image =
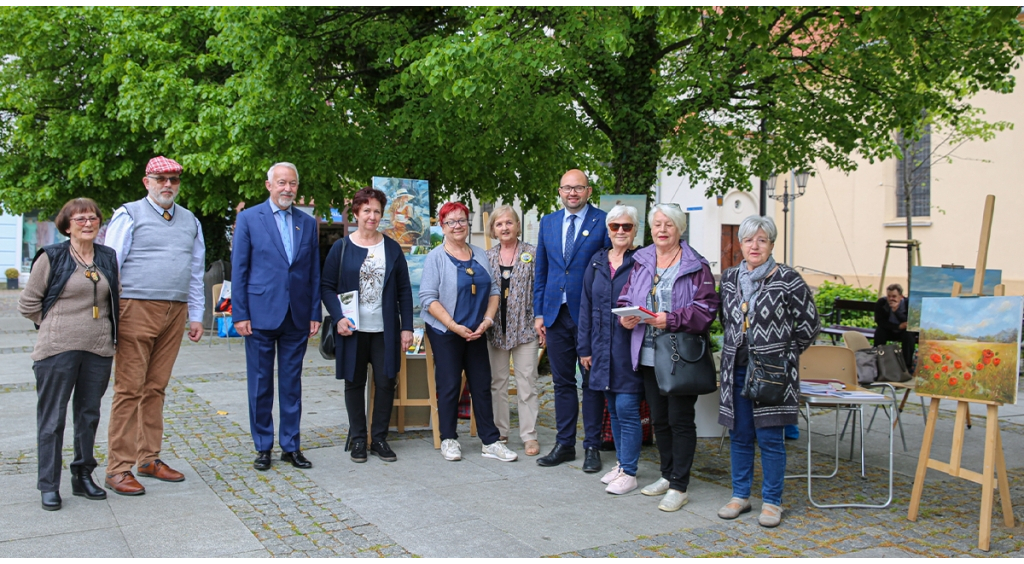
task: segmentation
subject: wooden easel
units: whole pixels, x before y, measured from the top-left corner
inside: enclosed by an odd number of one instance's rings
[[[424,340],[428,394],[427,398],[408,398],[407,357],[403,354],[401,360],[401,368],[396,396],[392,404],[396,408],[397,428],[398,433],[405,433],[405,407],[429,407],[430,413],[430,422],[433,436],[434,448],[439,450],[441,444],[438,414],[435,373],[432,350],[428,338],[424,336]],[[373,400],[375,392],[372,376],[368,376],[369,399],[368,404],[368,434],[372,433]],[[470,436],[476,436],[477,432],[475,417],[471,404],[470,411],[471,427]],[[463,373],[461,391],[466,385],[466,377]]]
[[[1014,527],[1014,519],[998,419],[999,402],[949,397],[926,394],[917,394],[922,397],[930,397],[931,401],[908,513],[908,520],[916,521],[928,467],[954,477],[965,479],[982,485],[978,548],[987,552],[990,547],[992,513],[997,482],[1000,495],[1004,524],[1008,527]],[[979,473],[961,467],[964,439],[971,403],[987,405],[986,432],[983,471]],[[930,458],[939,412],[939,402],[944,399],[956,401],[957,407],[950,461],[946,463]],[[961,283],[954,283],[951,295],[955,297],[981,296],[983,287],[995,199],[994,195],[987,195],[977,265],[972,294],[963,295]],[[1005,295],[1005,286],[1001,284],[995,288],[995,296]]]

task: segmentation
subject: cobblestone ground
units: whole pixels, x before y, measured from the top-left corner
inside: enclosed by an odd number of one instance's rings
[[[980,486],[961,480],[927,482],[917,523],[906,519],[913,479],[896,473],[894,501],[888,509],[817,509],[807,505],[804,480],[787,481],[787,505],[782,527],[764,530],[751,518],[694,529],[689,529],[558,555],[564,557],[830,557],[877,549],[876,555],[959,557],[1024,556],[1024,535],[1003,526],[999,503],[994,506],[991,552],[976,549]],[[164,449],[174,457],[188,461],[206,483],[250,530],[271,556],[414,557],[377,528],[291,466],[280,464],[263,473],[253,473],[250,434],[195,394],[190,385],[206,382],[245,379],[244,371],[175,377],[166,391]],[[867,481],[856,480],[857,465],[844,459],[840,464],[841,480],[818,480],[815,484],[816,499],[823,504],[851,497],[866,504],[884,501],[886,470],[869,466]],[[728,444],[720,455],[718,439],[699,439],[692,478],[724,486],[730,486]],[[345,444],[347,426],[303,428],[302,443],[305,451]],[[0,475],[34,473],[36,469],[36,450],[0,452]],[[553,397],[550,376],[542,377],[540,425],[554,429]],[[1010,470],[1009,475],[1018,522],[1024,515],[1024,470]],[[805,451],[790,448],[788,474],[805,472]],[[12,307],[11,292],[0,292],[0,317],[11,316]],[[0,386],[0,394],[35,390],[33,382]],[[429,437],[429,431],[415,431],[393,436],[395,442]],[[815,454],[815,467],[819,472],[829,469],[829,454]],[[1024,426],[1002,422],[1002,432],[1024,434]],[[656,448],[644,447],[642,459],[657,461]],[[96,447],[101,468],[106,462],[105,444]],[[511,398],[513,429],[517,428],[515,398]],[[759,467],[755,471],[755,492],[761,479]],[[73,457],[70,445],[65,450],[65,463]],[[306,370],[309,375],[331,369]],[[196,346],[185,340],[183,346]]]

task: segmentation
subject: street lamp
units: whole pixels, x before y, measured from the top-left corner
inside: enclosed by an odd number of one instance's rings
[[[805,193],[809,175],[809,171],[792,171],[791,173],[795,178],[796,190],[792,193],[788,193],[788,178],[784,180],[783,194],[776,194],[777,176],[773,175],[767,180],[767,197],[783,202],[784,224],[784,236],[787,246],[789,245],[788,230],[788,221],[789,203],[799,197],[804,195]],[[788,265],[788,253],[784,246],[784,263]]]

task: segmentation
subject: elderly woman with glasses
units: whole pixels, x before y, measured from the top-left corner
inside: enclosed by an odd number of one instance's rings
[[[594,254],[584,275],[578,329],[578,348],[581,365],[589,371],[589,388],[603,393],[606,397],[618,464],[601,478],[609,494],[625,494],[637,488],[636,478],[642,441],[640,403],[644,393],[643,379],[633,365],[630,352],[631,332],[617,322],[617,316],[611,312],[630,275],[633,264],[633,240],[638,220],[636,207],[617,205],[608,212],[605,221],[612,244],[610,249],[603,249]]]
[[[518,456],[499,441],[500,435],[494,421],[491,397],[491,372],[485,333],[492,326],[499,306],[500,285],[490,273],[489,262],[483,250],[466,242],[470,227],[468,207],[459,202],[450,202],[443,205],[438,212],[438,223],[443,226],[444,242],[425,257],[420,286],[421,316],[425,324],[425,335],[431,346],[435,367],[439,427],[442,456],[449,461],[461,460],[462,454],[457,432],[458,407],[463,371],[466,377],[473,402],[479,436],[483,442],[482,457],[514,462]]]
[[[489,220],[489,234],[500,243],[486,252],[493,277],[499,281],[500,287],[498,316],[494,325],[488,329],[488,347],[492,376],[491,392],[495,423],[503,441],[507,440],[510,429],[510,413],[508,397],[508,384],[510,377],[510,358],[513,362],[516,385],[520,437],[524,442],[525,454],[532,457],[540,453],[536,428],[539,406],[537,381],[539,338],[534,328],[533,299],[535,246],[519,240],[521,229],[518,215],[511,206],[501,205],[494,209]]]
[[[763,504],[758,524],[765,527],[777,527],[781,521],[786,454],[784,440],[784,426],[797,424],[798,418],[797,396],[799,389],[797,366],[799,355],[812,344],[820,329],[820,321],[812,293],[800,275],[788,266],[777,264],[771,255],[778,230],[770,217],[750,216],[741,222],[738,233],[743,259],[739,266],[727,270],[721,277],[721,316],[724,332],[722,359],[719,422],[731,431],[732,499],[717,512],[721,519],[733,519],[752,509],[749,500],[753,478],[755,441],[761,452]],[[783,355],[787,358],[787,389],[783,406],[764,405],[751,401],[742,395],[751,353]]]
[[[114,249],[94,243],[102,222],[102,215],[94,200],[78,197],[66,203],[56,217],[56,228],[70,237],[68,241],[42,247],[34,258],[28,284],[19,299],[18,312],[38,325],[38,339],[31,356],[36,379],[37,403],[38,487],[41,492],[42,509],[50,511],[61,509],[62,502],[59,491],[62,462],[62,449],[68,402],[73,396],[72,417],[74,425],[74,460],[70,463],[72,494],[94,500],[106,499],[106,493],[93,481],[92,472],[98,464],[94,456],[95,437],[100,417],[100,402],[108,386],[115,349],[119,304],[119,272]]]
[[[631,351],[633,367],[642,374],[661,463],[661,478],[640,491],[645,495],[653,496],[664,495],[657,508],[663,511],[676,511],[688,502],[687,490],[696,444],[695,406],[698,395],[677,395],[665,396],[660,393],[654,369],[654,339],[665,331],[703,334],[708,330],[718,312],[719,300],[708,261],[680,238],[686,227],[686,217],[677,204],[656,204],[648,216],[654,244],[637,251],[634,256],[635,264],[619,299],[619,306],[644,306],[657,316],[643,321],[637,316],[623,317],[620,322],[626,328],[632,330]]]

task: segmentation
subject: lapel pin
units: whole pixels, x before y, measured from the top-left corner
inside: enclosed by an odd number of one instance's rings
[[[583,236],[585,237],[589,236],[589,232],[588,230],[584,230],[582,233]]]
[[[523,252],[525,253],[522,253],[520,258],[522,262],[527,263],[531,262],[533,259],[533,255],[527,252]]]

